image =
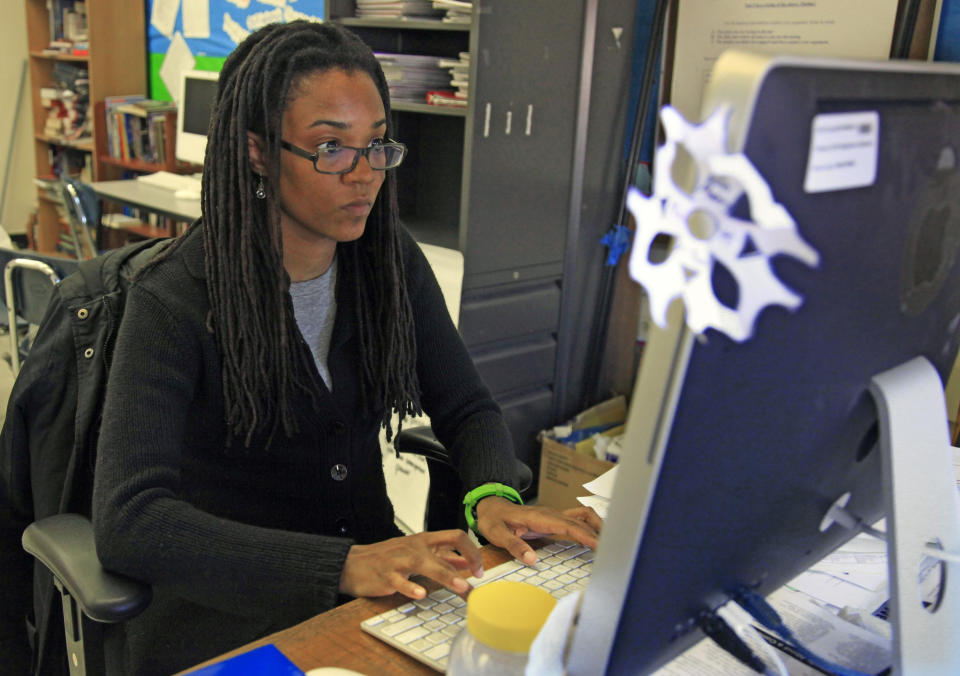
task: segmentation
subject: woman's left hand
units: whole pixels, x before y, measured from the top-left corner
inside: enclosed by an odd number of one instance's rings
[[[483,498],[476,506],[478,530],[490,543],[505,549],[517,559],[528,565],[536,563],[536,555],[525,539],[551,536],[573,541],[594,549],[602,526],[602,520],[592,508],[580,507],[559,511],[548,507],[519,505],[497,496]]]

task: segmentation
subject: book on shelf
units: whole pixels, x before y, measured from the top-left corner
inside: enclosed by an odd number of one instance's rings
[[[164,165],[170,158],[166,157],[167,130],[166,115],[175,114],[176,109],[174,103],[149,99],[142,95],[106,96],[104,104],[105,124],[107,131],[107,146],[110,156],[124,161],[137,160],[146,163]]]
[[[442,21],[446,23],[469,24],[472,20],[473,3],[469,1],[459,0],[432,0],[433,7],[437,10],[445,12]]]
[[[441,12],[435,9],[431,0],[356,0],[356,7],[355,16],[359,18],[428,18],[439,17]]]
[[[463,108],[467,106],[468,102],[466,98],[458,97],[456,92],[445,90],[439,90],[437,91],[431,91],[427,92],[426,101],[429,105],[452,107]]]
[[[150,113],[163,112],[176,110],[175,104],[171,101],[164,101],[149,99],[139,99],[139,100],[123,103],[116,106],[116,111],[135,115],[144,118],[148,117]]]
[[[392,100],[418,102],[423,102],[428,91],[435,90],[449,85],[449,74],[439,66],[440,57],[380,52],[374,54],[382,66]]]
[[[456,90],[458,98],[468,99],[469,85],[470,57],[469,52],[460,52],[457,60],[451,59],[442,59],[439,65],[449,73],[450,80],[448,85]]]

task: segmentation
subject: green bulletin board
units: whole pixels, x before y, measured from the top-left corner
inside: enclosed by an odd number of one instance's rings
[[[171,81],[171,72],[181,68],[219,71],[228,55],[245,35],[268,23],[285,22],[297,19],[322,20],[325,0],[147,0],[149,68],[149,98],[164,100],[173,99],[166,83]]]

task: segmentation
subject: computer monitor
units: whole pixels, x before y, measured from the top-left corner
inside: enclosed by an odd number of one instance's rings
[[[176,156],[179,161],[203,166],[207,139],[208,128],[213,104],[215,100],[219,73],[214,71],[186,70],[181,73],[179,84],[176,147]]]
[[[856,534],[836,524],[821,531],[823,517],[840,495],[850,492],[849,510],[869,524],[886,515],[877,408],[868,388],[872,377],[922,354],[946,382],[960,343],[960,68],[952,64],[832,61],[727,53],[717,62],[704,103],[704,120],[720,106],[729,106],[728,152],[743,151],[795,222],[798,233],[819,255],[815,264],[780,255],[769,260],[777,279],[803,299],[792,311],[777,304],[760,311],[750,337],[738,341],[710,328],[695,336],[686,325],[682,302],[670,303],[666,328],[653,328],[632,396],[618,478],[597,553],[592,578],[584,594],[567,661],[570,675],[648,673],[704,638],[695,621],[701,612],[719,608],[741,586],[768,595]],[[834,143],[835,156],[828,158],[830,122],[860,121],[850,134],[864,133],[861,143],[851,136]],[[731,275],[717,274],[712,285],[728,307],[736,307],[739,296]],[[749,206],[739,199],[732,211],[749,219]],[[740,259],[757,255],[746,246]],[[710,189],[729,190],[722,180]]]

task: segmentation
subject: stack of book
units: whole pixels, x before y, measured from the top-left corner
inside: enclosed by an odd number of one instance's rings
[[[53,86],[41,87],[41,101],[47,112],[44,127],[44,133],[47,137],[61,140],[68,143],[74,143],[88,140],[91,134],[91,126],[89,116],[89,83],[87,68],[75,64],[64,62],[56,62],[52,72]]]
[[[437,57],[404,54],[376,53],[376,57],[381,64],[388,84],[391,100],[423,103],[429,91],[445,87],[449,84],[449,74],[440,65],[441,59]]]
[[[356,0],[356,17],[361,18],[394,18],[392,19],[436,17],[441,13],[434,9],[431,0]]]
[[[445,14],[442,20],[447,23],[470,24],[472,19],[473,4],[471,0],[432,0],[433,7],[438,10],[443,10]]]
[[[441,59],[439,63],[440,67],[449,73],[448,88],[428,93],[427,104],[466,107],[469,96],[469,81],[470,59],[469,52],[460,52],[457,59]]]
[[[86,2],[79,0],[47,0],[46,4],[50,17],[49,23],[50,29],[49,43],[43,52],[50,53],[74,54],[80,56],[88,55],[88,29],[86,9]]]
[[[148,99],[140,95],[105,97],[105,112],[108,143],[108,148],[111,156],[123,160],[137,160],[148,163],[162,165],[173,159],[166,156],[166,115],[175,113],[175,105],[171,102]]]

